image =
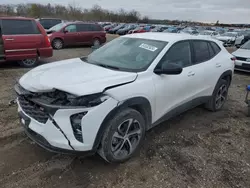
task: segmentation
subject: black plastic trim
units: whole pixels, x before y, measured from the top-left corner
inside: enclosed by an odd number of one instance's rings
[[[228,70],[224,72],[220,77],[217,82],[217,83],[223,78],[227,76],[230,76],[230,81],[229,79],[228,88],[231,84],[231,83],[233,72],[230,70]]]
[[[55,147],[49,144],[47,140],[45,138],[31,130],[32,129],[24,129],[27,136],[36,143],[43,148],[51,152],[63,154],[69,154],[76,155],[87,156],[92,155],[96,152],[91,150],[87,151],[80,151],[64,149]]]
[[[160,118],[155,122],[153,123],[152,127],[153,127],[161,123],[170,119],[179,115],[184,112],[194,108],[200,105],[205,103],[209,100],[211,96],[206,96],[204,97],[200,97],[190,101],[175,108],[170,111]]]
[[[24,121],[25,119],[25,124],[23,124],[21,123],[24,128],[24,130],[27,136],[36,143],[43,148],[49,151],[57,153],[78,155],[85,156],[92,155],[96,152],[91,150],[87,151],[77,151],[73,149],[73,150],[64,149],[55,147],[50,144],[44,137],[37,133],[32,130],[28,127],[30,123],[31,119],[25,115],[21,110],[19,113],[19,115]],[[55,125],[58,129],[58,125],[56,124]]]

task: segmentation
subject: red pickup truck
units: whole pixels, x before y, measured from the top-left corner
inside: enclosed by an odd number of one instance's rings
[[[39,22],[34,19],[30,18],[16,17],[0,17],[0,62],[11,61],[18,61],[21,66],[26,67],[32,67],[37,65],[40,57],[49,57],[53,56],[53,50],[51,46],[50,41],[44,29]]]

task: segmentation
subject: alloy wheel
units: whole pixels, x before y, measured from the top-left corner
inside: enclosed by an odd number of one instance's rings
[[[63,44],[61,40],[55,40],[54,43],[54,47],[57,49],[61,49],[63,46]]]
[[[118,126],[118,127],[112,138],[111,145],[111,150],[115,158],[120,159],[126,158],[128,156],[133,153],[133,152],[137,147],[140,142],[142,134],[141,126],[139,122],[135,119],[128,119],[124,121]]]
[[[35,64],[37,60],[38,59],[24,59],[23,61],[22,59],[22,64],[26,65],[27,66],[31,66]]]
[[[226,100],[227,96],[227,87],[224,83],[219,89],[217,93],[215,101],[215,105],[216,109],[220,109],[224,104]]]
[[[97,39],[95,39],[93,43],[93,44],[95,47],[100,46],[100,41]]]

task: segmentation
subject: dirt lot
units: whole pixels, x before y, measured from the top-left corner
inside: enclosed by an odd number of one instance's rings
[[[0,74],[0,187],[13,188],[43,187],[78,188],[89,187],[87,188],[102,187],[108,188],[113,187],[117,188],[128,187],[142,188],[149,187],[164,188],[171,187],[178,188],[208,188],[213,187],[218,188],[241,187],[243,188],[250,187],[250,122],[248,117],[246,117],[247,108],[244,102],[245,90],[245,85],[250,84],[250,77],[246,74],[235,74],[231,88],[228,101],[223,110],[217,113],[212,113],[207,111],[200,107],[192,110],[172,120],[162,124],[147,133],[146,139],[143,147],[138,154],[131,160],[126,163],[117,165],[112,165],[105,163],[98,155],[86,158],[81,158],[50,153],[41,148],[29,140],[23,132],[18,119],[16,106],[8,107],[8,101],[14,97],[13,86],[14,82],[28,69],[21,69],[16,65],[11,65],[1,65]],[[56,51],[54,57],[43,61],[46,62],[85,55],[92,51],[88,48],[75,48]]]

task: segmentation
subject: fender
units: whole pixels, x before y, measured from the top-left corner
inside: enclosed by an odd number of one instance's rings
[[[105,123],[109,120],[119,112],[128,107],[133,108],[140,112],[143,116],[145,120],[146,128],[147,131],[151,126],[152,122],[152,112],[150,102],[144,97],[134,97],[121,102],[111,111],[109,113],[105,118],[101,125],[99,129],[93,146],[93,150],[95,151],[97,150],[100,143],[105,130],[106,130],[107,124]]]
[[[232,78],[233,73],[232,70],[228,70],[226,71],[221,75],[216,84],[216,86],[219,81],[220,80],[224,78],[229,76],[230,78],[230,79],[226,81],[229,81],[228,88],[230,86]]]

